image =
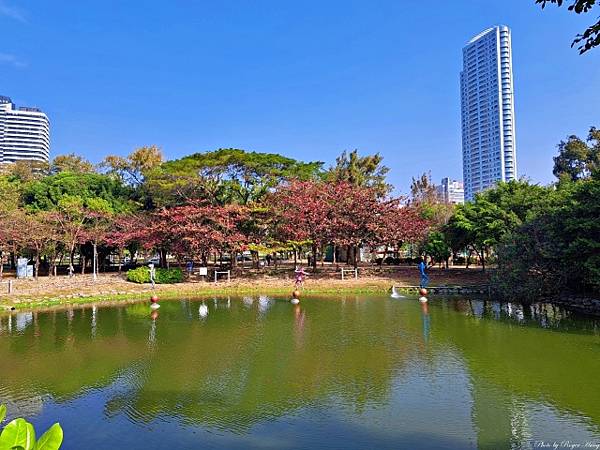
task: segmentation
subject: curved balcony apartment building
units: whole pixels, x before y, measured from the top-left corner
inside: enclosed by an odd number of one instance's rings
[[[512,65],[511,32],[507,26],[495,26],[482,32],[470,40],[463,49],[463,69],[460,75],[461,93],[463,172],[465,195],[465,200],[472,200],[475,194],[493,186],[500,181],[509,181],[517,178],[514,108],[514,95]]]
[[[22,160],[38,162],[49,162],[50,134],[48,117],[40,109],[24,107],[17,108],[9,97],[0,96],[0,163],[11,163]]]

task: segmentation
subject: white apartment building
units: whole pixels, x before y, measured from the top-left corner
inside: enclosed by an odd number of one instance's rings
[[[436,187],[438,197],[441,202],[449,203],[454,204],[460,204],[464,203],[464,189],[463,182],[456,180],[452,180],[447,177],[441,180],[441,184]]]
[[[512,66],[511,33],[507,26],[495,26],[482,32],[470,40],[463,49],[463,69],[460,75],[461,91],[463,172],[465,199],[472,200],[475,194],[488,188],[500,181],[509,181],[517,178],[517,171],[514,108],[514,96]]]
[[[21,160],[40,162],[49,162],[50,138],[49,121],[47,116],[37,108],[16,107],[9,97],[0,96],[0,163],[10,163]]]

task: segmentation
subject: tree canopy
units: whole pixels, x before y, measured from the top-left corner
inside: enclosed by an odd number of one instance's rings
[[[573,181],[588,177],[595,171],[600,170],[600,131],[594,127],[591,127],[586,141],[574,135],[569,136],[566,141],[561,141],[558,146],[559,154],[554,159],[554,163],[553,174],[560,179],[567,179]]]
[[[600,45],[600,19],[597,22],[591,25],[581,33],[577,35],[572,43],[572,47],[577,44],[580,54],[582,54]],[[571,0],[571,4],[568,6],[568,10],[577,14],[588,13],[596,6],[596,0]],[[555,4],[560,7],[566,2],[563,0],[535,0],[536,4],[540,4],[543,9],[548,4]]]
[[[372,155],[360,156],[357,149],[350,152],[344,151],[336,160],[336,164],[331,168],[327,174],[327,179],[331,181],[340,182],[345,182],[355,186],[374,188],[380,195],[387,195],[391,190],[391,186],[386,181],[386,176],[390,169],[382,164],[384,158],[378,153]]]
[[[184,202],[195,199],[205,199],[217,204],[235,203],[244,205],[261,200],[267,192],[287,180],[294,179],[306,180],[320,178],[323,162],[303,162],[277,154],[253,152],[229,148],[209,152],[193,154],[177,160],[167,162],[152,174],[149,181],[149,188],[156,204],[172,204],[176,202]]]

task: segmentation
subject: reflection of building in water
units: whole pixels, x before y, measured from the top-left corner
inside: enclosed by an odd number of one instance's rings
[[[472,392],[473,398],[472,414],[478,437],[477,448],[481,450],[516,449],[527,448],[531,438],[531,433],[525,404],[499,388],[494,387],[485,380],[474,376],[471,380],[474,384]]]

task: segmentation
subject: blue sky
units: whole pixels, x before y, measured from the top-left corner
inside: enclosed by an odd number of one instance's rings
[[[76,151],[97,163],[108,153],[125,154],[142,145],[159,145],[169,159],[222,147],[281,153],[304,160],[321,160],[331,164],[342,150],[358,148],[361,153],[380,152],[391,169],[390,178],[400,192],[407,192],[411,177],[430,170],[435,181],[444,176],[461,178],[459,73],[462,47],[468,39],[489,26],[502,23],[512,27],[519,174],[541,183],[552,182],[551,166],[557,143],[569,134],[585,135],[590,125],[600,125],[600,49],[583,56],[569,46],[574,35],[595,20],[595,15],[579,16],[551,6],[542,12],[533,0],[455,0],[430,3],[434,9],[422,8],[427,2],[397,1],[179,1],[66,1],[0,0],[0,95],[8,95],[19,105],[42,107],[52,121],[52,155]]]

